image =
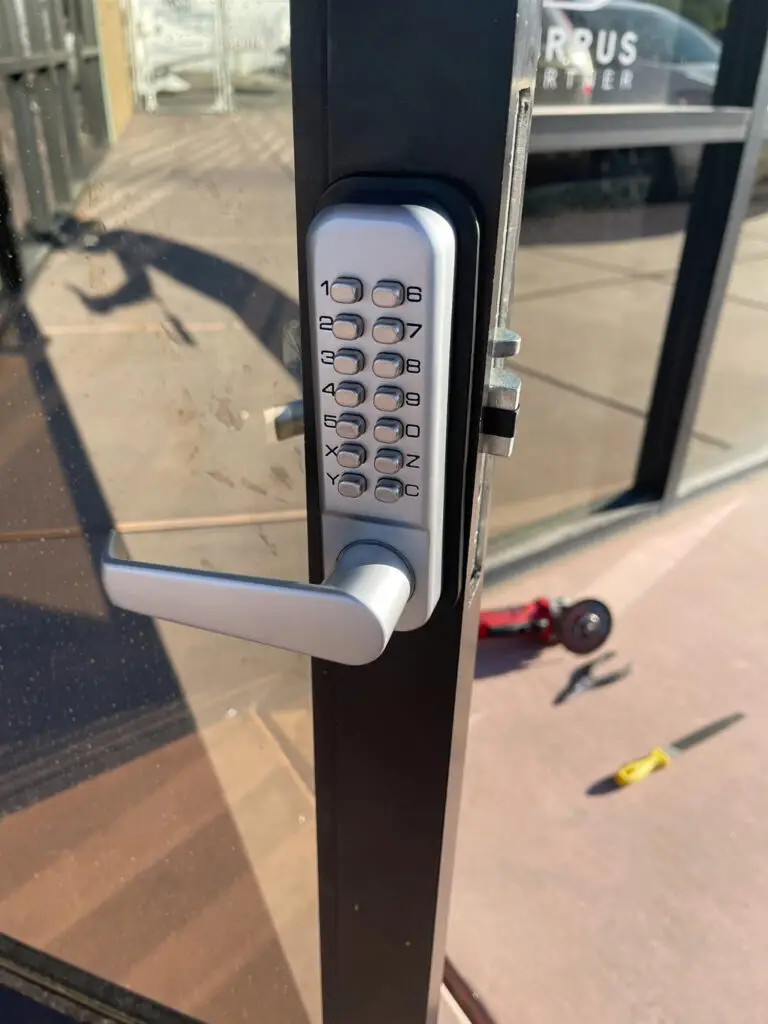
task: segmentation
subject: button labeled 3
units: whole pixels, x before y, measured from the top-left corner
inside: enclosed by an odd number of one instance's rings
[[[338,373],[346,375],[353,375],[361,372],[365,365],[365,357],[359,350],[342,348],[336,353],[333,363],[334,368]]]

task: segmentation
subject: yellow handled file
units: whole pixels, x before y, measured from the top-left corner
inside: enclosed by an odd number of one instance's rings
[[[718,720],[679,739],[663,748],[657,747],[644,757],[627,763],[614,775],[614,782],[619,786],[626,786],[642,780],[657,770],[667,767],[673,758],[715,735],[739,721],[745,716],[739,712]]]
[[[636,760],[627,763],[619,769],[613,779],[618,786],[626,786],[642,780],[646,778],[655,771],[667,767],[671,761],[671,757],[663,748],[657,747],[645,756]]]

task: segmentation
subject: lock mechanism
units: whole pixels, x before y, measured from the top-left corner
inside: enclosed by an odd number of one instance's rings
[[[346,664],[366,664],[382,654],[394,630],[414,630],[428,621],[442,592],[446,448],[457,237],[451,218],[436,204],[343,202],[324,208],[309,227],[307,243],[313,375],[325,580],[315,584],[178,569],[129,561],[120,537],[113,534],[102,562],[102,581],[113,604],[129,610]]]

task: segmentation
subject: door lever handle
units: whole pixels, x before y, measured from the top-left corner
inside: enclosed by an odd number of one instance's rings
[[[169,567],[128,560],[122,537],[113,530],[102,559],[101,575],[105,591],[114,605],[127,610],[348,665],[368,664],[383,652],[414,589],[414,578],[408,563],[392,549],[380,543],[361,541],[342,549],[333,568],[322,585]]]

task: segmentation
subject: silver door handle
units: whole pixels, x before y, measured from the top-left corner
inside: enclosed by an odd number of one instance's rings
[[[102,560],[102,582],[112,603],[123,609],[344,664],[359,665],[373,661],[383,652],[414,589],[414,580],[409,566],[401,556],[383,544],[361,541],[342,549],[332,570],[322,585],[167,567],[128,560],[120,554],[125,551],[121,536],[113,531]]]

